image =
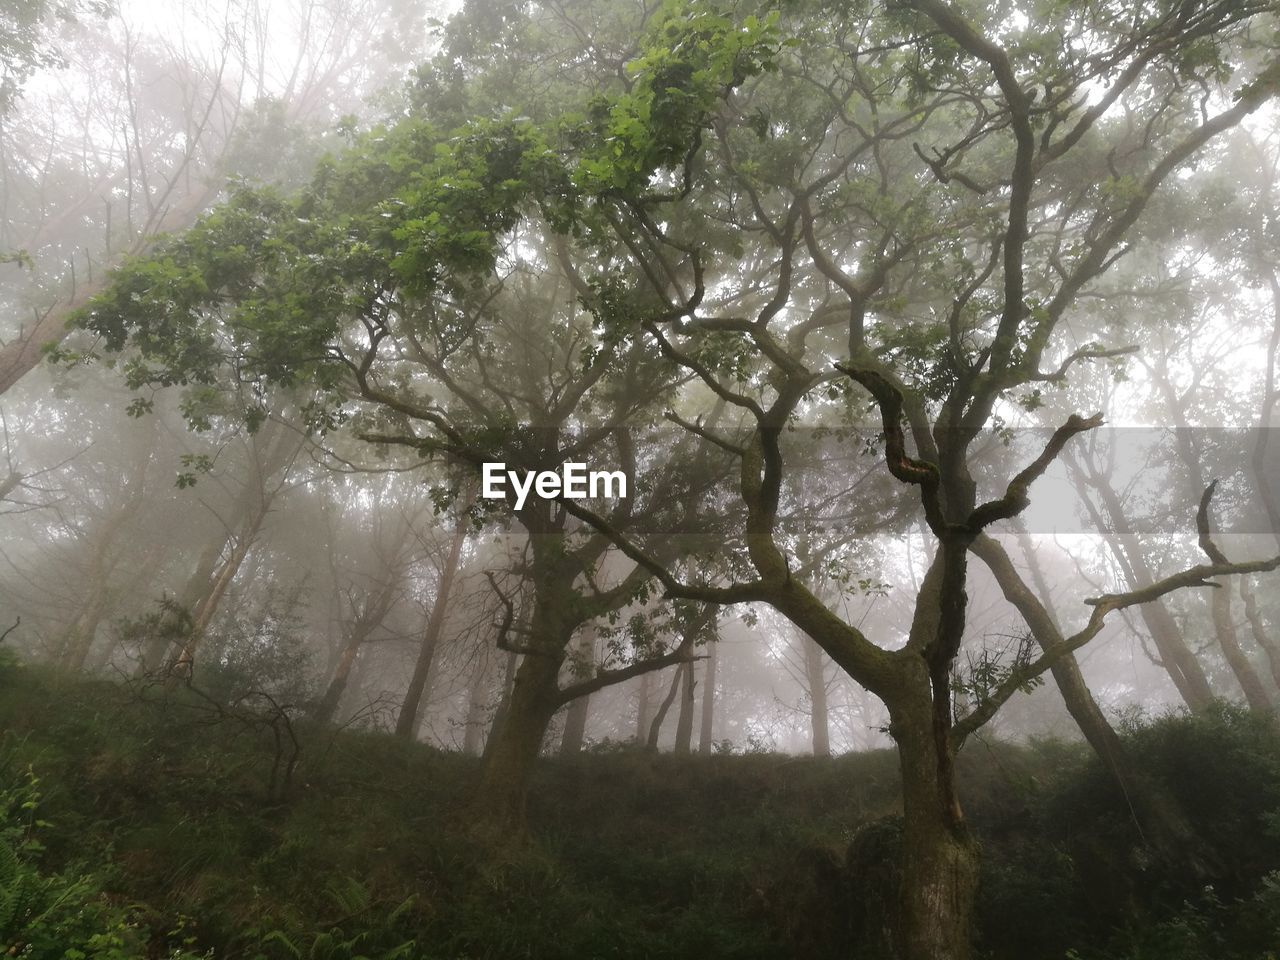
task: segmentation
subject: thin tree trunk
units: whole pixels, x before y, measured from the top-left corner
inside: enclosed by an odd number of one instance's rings
[[[651,721],[650,713],[651,709],[650,699],[651,695],[651,674],[645,673],[640,676],[637,698],[637,722],[635,740],[637,744],[647,744],[649,725]]]
[[[513,650],[507,653],[504,669],[502,691],[497,708],[491,722],[488,736],[486,740],[483,756],[487,757],[490,747],[494,742],[496,735],[505,721],[514,689],[514,683],[518,668],[519,654]]]
[[[62,665],[72,670],[79,670],[83,669],[96,638],[98,628],[108,605],[108,596],[105,581],[95,577],[95,582],[91,585],[89,593],[63,638]]]
[[[716,694],[716,681],[718,650],[718,642],[714,640],[708,644],[705,676],[703,686],[699,743],[699,755],[710,755],[713,749],[714,717]]]
[[[1252,663],[1240,644],[1232,613],[1229,587],[1221,585],[1212,591],[1210,603],[1215,632],[1219,645],[1243,692],[1250,709],[1262,712],[1271,712],[1272,706],[1271,701]]]
[[[170,678],[176,679],[190,675],[193,668],[196,652],[259,533],[283,484],[283,477],[273,486],[268,487],[268,479],[282,469],[287,471],[305,443],[305,434],[292,434],[277,422],[269,420],[253,439],[253,478],[241,493],[236,514],[241,520],[226,558],[217,569],[205,595],[192,608],[193,624],[186,641],[170,661],[166,671]]]
[[[559,752],[562,757],[575,755],[581,751],[585,738],[586,727],[589,714],[590,695],[584,695],[570,702],[566,714]],[[589,623],[581,629],[579,636],[579,645],[574,660],[574,679],[579,680],[589,678],[594,665],[595,645],[595,630]]]
[[[423,697],[447,614],[449,602],[461,555],[470,527],[470,518],[465,508],[460,511],[445,561],[441,569],[435,597],[424,631],[415,666],[397,721],[395,734],[403,739],[414,739],[417,734]]]
[[[80,606],[72,623],[62,638],[59,655],[62,666],[75,670],[83,670],[95,640],[98,628],[111,606],[111,592],[110,578],[119,558],[115,550],[120,534],[141,508],[145,492],[145,475],[147,459],[143,459],[125,486],[125,502],[102,525],[94,534],[84,601]]]
[[[1243,601],[1245,614],[1255,641],[1266,654],[1272,679],[1278,689],[1280,689],[1280,646],[1267,630],[1257,606],[1255,595],[1249,585],[1248,578],[1241,576],[1239,590]]]
[[[1139,774],[1126,747],[1089,691],[1073,653],[1065,655],[1053,663],[1050,669],[1070,715],[1116,785],[1130,809],[1144,837],[1173,859],[1192,859],[1192,869],[1199,869],[1212,854],[1196,836],[1176,803],[1162,786]],[[978,537],[972,548],[992,572],[1006,599],[1018,610],[1042,651],[1065,642],[1053,608],[1048,583],[1027,534],[1019,533],[1019,541],[1030,571],[1034,593],[1019,576],[1002,545],[991,537]]]
[[[335,717],[343,695],[347,687],[355,662],[363,643],[363,637],[357,634],[351,636],[343,647],[333,674],[324,694],[313,712],[313,718],[319,722],[328,723]]]
[[[485,695],[489,673],[487,658],[485,664],[475,671],[468,689],[468,708],[464,726],[463,753],[469,756],[477,756],[481,754],[484,731],[483,717],[485,708]]]
[[[218,569],[209,593],[199,604],[194,612],[192,627],[185,641],[169,663],[166,672],[175,678],[189,675],[193,669],[196,651],[243,562],[266,514],[266,506],[251,517],[227,558]]]
[[[1248,656],[1240,645],[1231,610],[1231,593],[1228,588],[1220,586],[1210,590],[1209,605],[1215,635],[1219,646],[1251,709],[1266,712],[1272,709],[1270,699]],[[1187,397],[1178,393],[1168,375],[1167,357],[1160,355],[1152,379],[1163,398],[1174,429],[1175,447],[1190,479],[1186,493],[1194,502],[1199,499],[1205,487],[1202,451],[1196,433],[1189,425],[1186,414]]]
[[[1275,481],[1275,472],[1269,466],[1269,443],[1271,436],[1273,414],[1280,397],[1276,381],[1277,360],[1280,355],[1280,281],[1272,270],[1268,277],[1272,300],[1272,330],[1268,345],[1262,403],[1259,411],[1257,435],[1251,457],[1251,465],[1254,478],[1256,496],[1262,507],[1277,545],[1280,546],[1280,507],[1273,492],[1272,485]]]
[[[146,595],[148,588],[154,580],[167,549],[165,544],[157,541],[152,543],[146,550],[143,560],[132,572],[128,582],[122,585],[120,593],[124,597]],[[92,670],[101,670],[109,665],[117,650],[120,638],[112,631],[95,657],[92,666]]]
[[[108,288],[112,279],[110,269],[101,269],[99,280],[75,292],[68,298],[50,305],[32,328],[0,348],[0,396],[43,360],[47,345],[60,343],[71,332],[65,324],[71,315],[88,304],[91,299]],[[218,178],[211,178],[209,186],[186,197],[165,214],[148,234],[135,240],[130,252],[139,253],[145,250],[157,234],[185,229],[216,196],[219,186]]]
[[[681,678],[681,695],[680,708],[678,713],[675,739],[672,752],[679,755],[689,755],[691,751],[694,718],[695,688],[694,661],[689,661],[678,668]]]
[[[1124,529],[1126,522],[1120,499],[1106,478],[1094,473],[1086,479],[1083,470],[1073,471],[1076,487],[1095,526],[1103,533],[1111,551],[1120,565],[1130,589],[1144,589],[1156,581],[1138,542],[1132,535],[1116,532]],[[1138,606],[1138,610],[1160,655],[1161,661],[1182,698],[1192,712],[1202,712],[1213,702],[1214,694],[1204,671],[1187,644],[1181,630],[1161,599]],[[1105,521],[1088,494],[1089,485],[1097,491],[1109,522]],[[1072,458],[1067,454],[1066,461],[1074,465]]]
[[[682,670],[678,667],[674,672],[669,689],[650,725],[646,743],[646,749],[651,752],[657,752],[662,725],[679,689]]]
[[[220,539],[205,546],[197,562],[196,567],[176,601],[189,615],[196,609],[214,574],[225,539]],[[139,659],[135,675],[140,677],[159,670],[169,661],[174,645],[174,635],[158,629],[151,637],[145,640],[139,652]]]
[[[811,705],[811,718],[812,746],[814,757],[830,757],[829,714],[824,659],[824,655],[820,647],[808,636],[804,635],[802,641],[806,673],[806,679]]]

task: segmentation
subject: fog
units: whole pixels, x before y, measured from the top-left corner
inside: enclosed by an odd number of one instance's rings
[[[1119,745],[1143,725],[1231,710],[1269,719],[1280,699],[1280,384],[1279,115],[1275,107],[1275,10],[1264,4],[1168,4],[1147,10],[941,3],[783,6],[584,2],[439,4],[416,0],[27,0],[0,14],[0,647],[10,663],[67,682],[104,681],[136,701],[185,697],[274,732],[300,743],[278,795],[309,776],[323,738],[355,733],[477,759],[475,819],[522,838],[532,774],[557,758],[606,763],[611,755],[829,757],[895,751],[906,820],[902,904],[884,956],[969,958],[969,873],[929,874],[974,855],[951,770],[985,745],[1076,744],[1114,778],[1152,850],[1184,849]],[[627,475],[627,497],[482,493],[484,463],[526,474],[574,463]],[[951,909],[911,892],[946,883]]]

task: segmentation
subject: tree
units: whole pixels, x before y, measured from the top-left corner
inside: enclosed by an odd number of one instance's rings
[[[223,196],[229,178],[295,184],[304,178],[343,116],[366,111],[365,101],[422,52],[424,21],[416,6],[389,0],[292,0],[267,6],[254,0],[231,9],[174,4],[187,18],[183,30],[166,32],[149,6],[88,0],[31,0],[6,6],[0,25],[0,115],[5,122],[0,144],[0,165],[6,182],[0,249],[15,252],[3,292],[7,319],[0,332],[0,395],[40,364],[43,348],[63,340],[68,317],[103,289],[108,271],[126,256],[144,251],[163,233],[184,230]],[[38,70],[60,69],[50,92],[14,103],[18,85]],[[76,24],[64,42],[48,42],[53,21]]]
[[[422,700],[441,637],[464,547],[471,524],[468,499],[465,495],[446,554],[442,561],[428,618],[424,626],[422,639],[408,688],[397,719],[396,734],[402,738],[414,739],[417,734]]]
[[[526,115],[479,101],[496,77],[516,91],[527,62],[517,55],[490,74],[443,63],[428,86],[457,96],[375,135],[323,169],[298,199],[247,190],[155,256],[129,264],[78,321],[109,350],[136,349],[125,375],[133,387],[198,383],[226,369],[262,382],[307,380],[335,396],[321,422],[354,396],[374,410],[366,437],[479,463],[500,457],[528,469],[556,464],[607,436],[627,437],[617,454],[673,445],[668,435],[627,433],[660,403],[689,445],[668,472],[712,454],[733,464],[697,502],[716,515],[723,559],[709,568],[673,546],[672,526],[646,529],[627,512],[569,499],[513,509],[531,538],[529,641],[505,641],[523,656],[504,722],[489,743],[483,796],[512,818],[551,713],[584,684],[558,687],[566,643],[612,591],[578,590],[609,542],[634,563],[624,594],[652,576],[670,597],[707,606],[759,601],[779,610],[887,708],[903,781],[902,888],[891,948],[905,960],[966,958],[979,852],[964,818],[953,771],[956,752],[1011,697],[1100,633],[1108,615],[1229,574],[1275,570],[1280,558],[1230,564],[1209,536],[1209,490],[1199,503],[1204,561],[1138,589],[1091,598],[1085,623],[1006,673],[959,717],[951,681],[966,625],[968,558],[993,528],[1027,509],[1030,489],[1072,441],[1103,423],[1101,414],[1068,416],[1022,466],[991,477],[974,441],[1091,363],[1132,351],[1098,339],[1076,347],[1066,335],[1081,292],[1104,289],[1109,270],[1141,237],[1142,214],[1176,171],[1274,95],[1280,64],[1262,63],[1249,28],[1270,10],[1265,3],[1160,4],[1138,11],[1105,3],[964,11],[937,0],[913,0],[891,8],[816,4],[779,13],[666,5],[623,71],[601,71],[583,110],[531,102]],[[879,643],[821,599],[815,571],[795,563],[796,516],[827,521],[795,474],[809,462],[796,426],[854,431],[872,409],[883,439],[872,444],[888,475],[911,489],[936,547],[904,646]],[[511,389],[528,381],[487,355],[490,305],[523,275],[563,276],[593,317],[589,328],[557,319],[584,347],[553,353],[551,369],[570,369],[550,394]],[[525,419],[533,442],[512,446],[512,422]],[[711,421],[687,414],[719,402],[728,413]],[[527,32],[539,26],[526,11],[506,21]],[[688,658],[680,650],[645,662],[646,669]],[[572,516],[595,533],[567,529]]]
[[[60,24],[74,23],[78,15],[88,14],[100,17],[107,15],[111,8],[107,2],[74,0],[29,0],[20,4],[7,4],[0,15],[0,117],[10,112],[21,95],[23,85],[40,68],[61,65],[63,58],[58,46],[50,37]]]

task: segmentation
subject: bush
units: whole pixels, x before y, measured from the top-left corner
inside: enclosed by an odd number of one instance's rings
[[[140,960],[154,956],[149,928],[138,920],[137,911],[110,901],[93,875],[70,872],[41,873],[36,862],[43,849],[37,835],[51,825],[36,816],[40,798],[37,778],[29,767],[22,777],[0,789],[0,950],[9,956],[39,960]],[[181,948],[173,948],[163,955],[173,960],[195,960],[196,955]],[[171,933],[183,932],[181,923]]]

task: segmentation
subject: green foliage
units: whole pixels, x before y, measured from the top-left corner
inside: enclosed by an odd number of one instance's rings
[[[1004,638],[1004,644],[994,644],[988,640],[978,652],[968,652],[966,669],[953,671],[952,692],[961,696],[976,707],[988,702],[1000,688],[1030,663],[1035,648],[1033,636],[1028,632],[1023,634]],[[1026,678],[1018,687],[1021,692],[1029,693],[1044,683],[1043,675]]]
[[[41,801],[38,778],[29,767],[22,776],[0,786],[0,947],[7,955],[36,960],[137,960],[157,956],[153,949],[160,944],[140,918],[137,910],[108,898],[99,879],[92,875],[71,870],[48,872],[39,869],[38,859],[44,848],[39,837],[53,826],[36,815]],[[198,955],[180,947],[170,947],[163,955],[170,960],[196,960]],[[3,765],[7,771],[12,765],[12,750]]]
[[[534,841],[524,848],[495,850],[463,830],[476,783],[476,762],[381,735],[310,731],[297,791],[287,806],[263,806],[257,773],[271,747],[237,725],[207,725],[182,696],[142,699],[113,684],[62,682],[32,667],[0,669],[0,723],[15,733],[5,770],[39,769],[40,807],[57,826],[37,825],[30,778],[6,774],[3,890],[36,890],[41,903],[64,902],[38,924],[91,957],[131,960],[206,949],[222,960],[298,960],[302,958],[583,958],[848,958],[859,943],[852,918],[867,914],[868,877],[892,874],[876,857],[890,850],[898,765],[889,750],[825,760],[754,753],[682,758],[615,749],[542,764],[535,773],[529,815]],[[1063,960],[1071,949],[1083,960],[1265,960],[1280,934],[1280,751],[1269,719],[1224,706],[1202,717],[1171,716],[1133,723],[1125,737],[1139,771],[1179,797],[1202,851],[1194,869],[1180,851],[1155,849],[1135,826],[1128,803],[1082,746],[1047,740],[1025,749],[997,743],[971,745],[959,756],[959,776],[985,854],[976,926],[983,960]],[[853,856],[851,827],[875,822]],[[23,848],[33,838],[48,849]]]
[[[668,0],[657,18],[650,45],[626,66],[633,83],[630,91],[620,96],[598,98],[588,110],[591,145],[578,162],[575,180],[589,194],[611,189],[630,196],[646,193],[652,177],[660,171],[679,169],[687,163],[700,144],[700,130],[718,100],[749,77],[774,68],[774,59],[783,43],[778,30],[779,14],[774,10],[762,18],[750,14],[740,24],[708,2]]]
[[[23,85],[39,68],[62,65],[64,60],[54,36],[61,25],[75,22],[79,16],[86,13],[94,17],[104,17],[112,11],[114,5],[104,0],[23,0],[4,4],[0,11],[0,117],[9,112],[20,96]]]
[[[347,877],[330,883],[327,891],[333,904],[343,919],[326,930],[291,936],[283,930],[273,930],[262,937],[262,946],[270,951],[257,956],[263,960],[274,957],[286,957],[290,960],[411,960],[419,955],[416,940],[404,938],[396,929],[413,904],[412,895],[391,911],[379,912],[367,887],[354,877]],[[353,920],[363,920],[363,928],[351,935],[344,931],[343,925],[350,926]]]
[[[203,655],[197,667],[199,685],[203,691],[225,703],[237,702],[264,692],[282,705],[296,705],[306,702],[316,693],[313,675],[313,656],[306,643],[305,625],[300,615],[302,596],[300,590],[287,591],[271,588],[250,608],[231,611],[216,619],[202,642]]]
[[[269,387],[306,385],[319,391],[308,418],[316,426],[338,421],[339,383],[350,385],[352,341],[387,336],[392,316],[433,315],[432,297],[464,297],[494,273],[500,253],[519,223],[540,218],[560,233],[589,234],[599,205],[650,198],[651,187],[693,155],[711,114],[735,86],[770,67],[781,43],[775,14],[736,21],[702,0],[667,2],[627,67],[628,89],[601,94],[579,113],[541,121],[525,117],[472,117],[448,129],[418,116],[350,138],[351,147],[321,162],[309,185],[291,197],[239,181],[228,200],[187,231],[117,269],[110,286],[71,321],[95,335],[94,349],[53,348],[50,357],[60,363],[87,362],[128,351],[122,367],[126,384],[133,390],[185,387],[184,414],[196,429],[208,429],[218,416],[260,423],[260,405],[237,411],[219,398],[229,376],[266,396]],[[592,308],[606,326],[621,317],[634,329],[634,311],[624,314],[601,287]],[[152,400],[144,394],[129,409],[134,416],[149,412]],[[622,338],[583,352],[588,365]],[[437,327],[447,349],[453,349],[448,318]],[[455,333],[459,342],[471,334],[465,320]],[[196,471],[182,473],[179,485],[194,483]]]

